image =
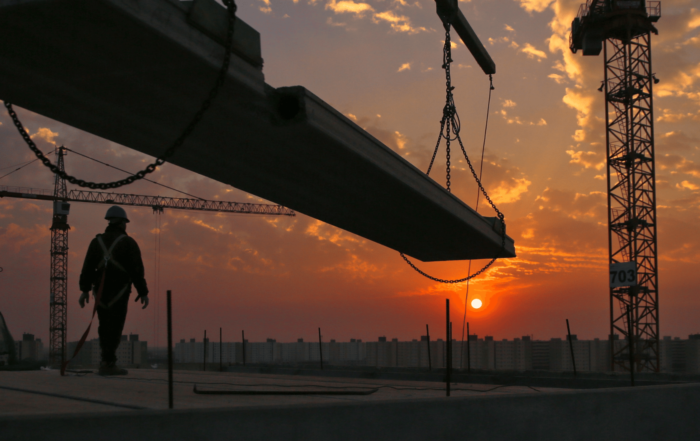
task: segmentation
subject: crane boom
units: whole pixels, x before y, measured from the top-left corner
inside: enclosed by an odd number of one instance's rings
[[[77,202],[111,204],[137,206],[145,206],[159,209],[164,208],[216,212],[251,214],[270,215],[295,216],[294,211],[281,205],[217,201],[188,198],[178,198],[117,193],[80,190],[68,190],[66,198],[57,198],[52,191],[32,188],[0,186],[0,198],[5,197],[44,200],[50,201],[61,200],[68,202]]]

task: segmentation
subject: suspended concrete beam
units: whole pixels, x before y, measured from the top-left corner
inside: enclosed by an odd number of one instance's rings
[[[258,33],[239,19],[236,24],[235,43],[226,84],[194,133],[169,161],[179,166],[285,206],[424,261],[457,260],[515,256],[513,241],[507,237],[505,251],[501,252],[501,236],[494,220],[480,215],[404,159],[303,87],[273,88],[264,82]],[[222,60],[226,11],[212,0],[184,2],[169,0],[0,0],[0,27],[4,41],[13,43],[0,45],[0,98],[22,107],[147,154],[157,157],[179,135],[212,87]]]

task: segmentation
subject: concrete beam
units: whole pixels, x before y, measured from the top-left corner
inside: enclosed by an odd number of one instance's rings
[[[412,165],[303,87],[273,89],[264,82],[257,32],[238,21],[234,50],[226,85],[190,139],[172,158],[171,163],[288,207],[424,261],[492,258],[501,251],[501,237],[492,219],[482,217]],[[159,155],[178,135],[198,109],[214,81],[222,59],[221,24],[211,0],[188,2],[163,0],[0,0],[0,28],[13,44],[0,45],[0,98],[77,128],[153,156]],[[502,257],[515,256],[513,241],[508,237]],[[214,5],[220,14],[226,14],[222,7]]]
[[[438,14],[440,17],[448,20],[463,42],[467,47],[485,74],[496,74],[496,69],[495,63],[488,52],[485,48],[458,6],[458,0],[435,0]]]

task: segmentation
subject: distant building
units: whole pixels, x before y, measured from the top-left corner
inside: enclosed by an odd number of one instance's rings
[[[24,333],[21,341],[15,341],[15,349],[18,360],[33,360],[37,361],[43,359],[44,347],[41,339],[36,339],[33,334]]]
[[[569,341],[565,338],[554,338],[548,341],[534,340],[529,336],[507,340],[495,341],[491,335],[481,339],[476,335],[470,335],[467,342],[452,340],[452,367],[456,369],[471,369],[510,371],[525,371],[534,370],[568,372],[573,371],[574,359],[577,372],[607,372],[611,370],[610,343],[621,349],[625,342],[616,335],[610,340],[580,340],[572,334],[573,360]],[[384,368],[401,367],[426,368],[430,365],[438,370],[445,367],[447,343],[442,338],[428,342],[427,336],[421,336],[420,340],[402,341],[382,336],[371,342],[363,342],[359,339],[352,339],[348,342],[331,341],[322,343],[323,360],[330,365],[371,366]],[[245,342],[245,363],[280,364],[318,363],[320,358],[319,342],[305,342],[301,339],[285,344],[269,338],[264,342]],[[183,338],[174,348],[175,361],[179,363],[202,363],[204,359],[204,347],[206,343],[206,362],[232,364],[243,362],[243,345],[239,343],[197,342],[193,338],[187,343]],[[688,340],[665,338],[661,343],[662,372],[675,372],[700,373],[700,335],[691,335]]]
[[[148,351],[147,342],[139,340],[138,334],[131,334],[128,336],[122,335],[121,340],[116,352],[117,362],[117,366],[128,366],[147,367],[148,363]],[[101,353],[99,339],[97,338],[85,342],[77,357],[71,362],[71,366],[99,366],[101,359]],[[68,354],[72,357],[78,342],[70,342],[68,345]]]

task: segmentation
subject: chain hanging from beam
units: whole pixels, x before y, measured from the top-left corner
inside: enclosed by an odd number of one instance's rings
[[[451,194],[451,145],[452,141],[458,141],[463,155],[476,182],[479,190],[496,213],[501,225],[501,248],[498,254],[494,257],[483,267],[475,273],[459,279],[443,279],[432,276],[421,270],[407,258],[404,253],[399,253],[405,262],[421,275],[439,283],[452,284],[461,283],[472,279],[482,274],[498,259],[505,248],[506,234],[506,226],[503,213],[498,209],[487,193],[469,158],[460,136],[461,125],[454,101],[453,90],[456,88],[451,85],[451,73],[450,66],[453,61],[451,55],[451,41],[450,36],[451,26],[448,20],[442,19],[445,30],[445,40],[443,50],[443,63],[442,67],[445,71],[446,79],[446,100],[443,110],[443,114],[440,124],[440,131],[434,151],[426,175],[430,174],[442,139],[445,139],[446,151],[446,190]],[[489,91],[489,107],[490,109],[491,92],[494,88],[491,75],[489,75],[490,82]],[[486,123],[488,128],[488,110]]]
[[[68,174],[57,165],[52,163],[38,148],[27,132],[13,108],[12,104],[8,102],[4,103],[15,126],[28,146],[42,163],[58,176],[72,184],[93,189],[112,189],[121,187],[142,179],[148,174],[153,173],[157,168],[165,163],[185,141],[191,134],[197,126],[224,84],[230,62],[237,8],[234,0],[222,0],[228,12],[228,26],[223,63],[214,85],[198,111],[180,135],[169,148],[144,169],[124,179],[106,183],[98,183],[82,180]]]

